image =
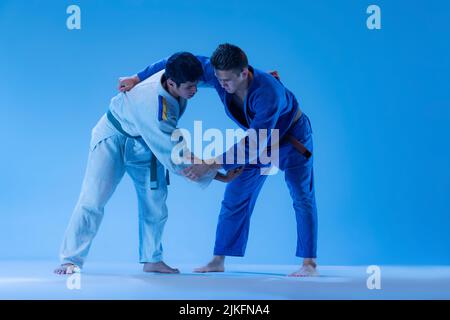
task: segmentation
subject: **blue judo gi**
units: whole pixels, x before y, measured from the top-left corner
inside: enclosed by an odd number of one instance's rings
[[[239,115],[232,107],[232,96],[223,89],[214,74],[214,69],[208,57],[196,56],[202,64],[204,73],[202,80],[206,86],[215,88],[224,105],[226,114],[243,129],[278,129],[280,138],[278,167],[284,172],[285,180],[291,195],[296,216],[297,230],[297,243],[296,256],[306,258],[315,258],[317,254],[317,242],[318,224],[313,171],[313,156],[308,158],[303,155],[290,143],[282,138],[288,134],[300,141],[311,153],[313,149],[312,132],[310,120],[303,112],[295,122],[295,118],[299,113],[299,107],[296,97],[281,82],[268,73],[249,67],[254,76],[245,99],[243,114]],[[245,158],[246,162],[243,173],[227,185],[223,199],[216,232],[216,238],[214,250],[214,255],[239,256],[244,256],[249,232],[250,219],[259,193],[267,177],[261,174],[262,164],[249,164],[248,148],[246,144],[245,149],[246,154]],[[138,78],[142,81],[165,67],[167,59],[161,59],[138,74]],[[237,160],[237,153],[234,152],[235,161],[228,163],[227,158],[227,151],[223,155],[223,168],[227,170],[241,166]]]

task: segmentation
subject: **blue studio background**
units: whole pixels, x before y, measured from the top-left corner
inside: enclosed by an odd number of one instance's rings
[[[315,149],[315,172],[319,219],[319,263],[336,265],[369,264],[450,264],[450,131],[450,1],[392,1],[335,0],[307,1],[248,1],[78,0],[64,1],[0,0],[0,134],[1,140],[0,177],[0,260],[57,259],[61,240],[79,193],[87,159],[90,131],[107,108],[111,97],[115,95],[118,77],[134,74],[156,60],[182,50],[209,56],[218,44],[228,42],[238,45],[247,53],[252,65],[263,70],[277,69],[285,85],[295,93],[313,125]],[[203,264],[212,254],[217,218],[225,185],[217,182],[204,191],[173,175],[168,198],[169,218],[164,235],[165,259],[168,263]],[[246,257],[229,259],[231,263],[295,264],[300,261],[294,256],[296,235],[294,215],[283,173],[267,179],[254,211]],[[106,209],[105,217],[87,262],[100,261],[138,262],[137,198],[129,178],[125,177]],[[226,116],[214,90],[202,89],[191,101],[180,126],[192,129],[194,120],[204,120],[203,128],[237,128]],[[380,5],[382,14],[382,30],[368,30],[366,9],[371,4]],[[81,30],[68,30],[66,9],[71,3],[81,7]]]

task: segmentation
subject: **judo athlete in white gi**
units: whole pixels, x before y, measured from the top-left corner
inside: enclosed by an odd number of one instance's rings
[[[183,163],[176,165],[171,158],[171,151],[178,141],[172,141],[171,136],[186,107],[187,100],[193,97],[197,91],[197,83],[203,72],[201,64],[191,53],[176,53],[169,59],[166,68],[144,81],[127,93],[121,93],[112,99],[108,113],[102,117],[93,130],[87,167],[79,199],[65,233],[60,253],[61,266],[54,271],[58,274],[68,274],[78,271],[84,264],[93,240],[98,230],[104,215],[104,208],[126,171],[133,181],[137,193],[139,213],[139,256],[145,272],[178,273],[178,270],[170,267],[163,262],[163,251],[161,240],[164,226],[168,217],[168,210],[166,205],[168,177],[167,167],[171,172],[178,173],[188,165]],[[217,173],[212,171],[209,176],[200,183],[206,186]],[[222,175],[218,180],[227,181]]]

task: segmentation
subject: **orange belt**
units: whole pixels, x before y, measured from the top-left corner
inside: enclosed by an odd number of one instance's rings
[[[310,158],[312,154],[301,142],[297,140],[294,136],[287,133],[283,138],[282,141],[287,141],[293,145],[293,147],[308,159]],[[291,127],[295,125],[295,124],[301,116],[302,112],[300,108],[299,108],[296,114],[292,123]],[[279,81],[281,82],[277,71],[269,71],[269,73]]]
[[[308,159],[312,156],[312,153],[305,147],[303,143],[302,143],[294,136],[288,133],[286,133],[283,138],[282,140],[288,141],[294,148]],[[297,113],[291,126],[291,127],[295,125],[295,124],[301,116],[302,112],[299,108],[297,112]]]

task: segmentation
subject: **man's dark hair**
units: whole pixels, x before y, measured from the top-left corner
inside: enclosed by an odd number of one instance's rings
[[[192,54],[188,52],[179,52],[172,55],[167,61],[165,69],[165,77],[174,81],[178,87],[181,83],[190,82],[194,82],[199,80],[203,74],[203,69],[201,64],[199,60]]]
[[[214,68],[218,70],[226,71],[231,70],[235,70],[241,72],[243,71],[243,69],[248,67],[248,60],[246,55],[240,48],[236,46],[231,44],[226,43],[218,46],[214,52],[210,60]]]

